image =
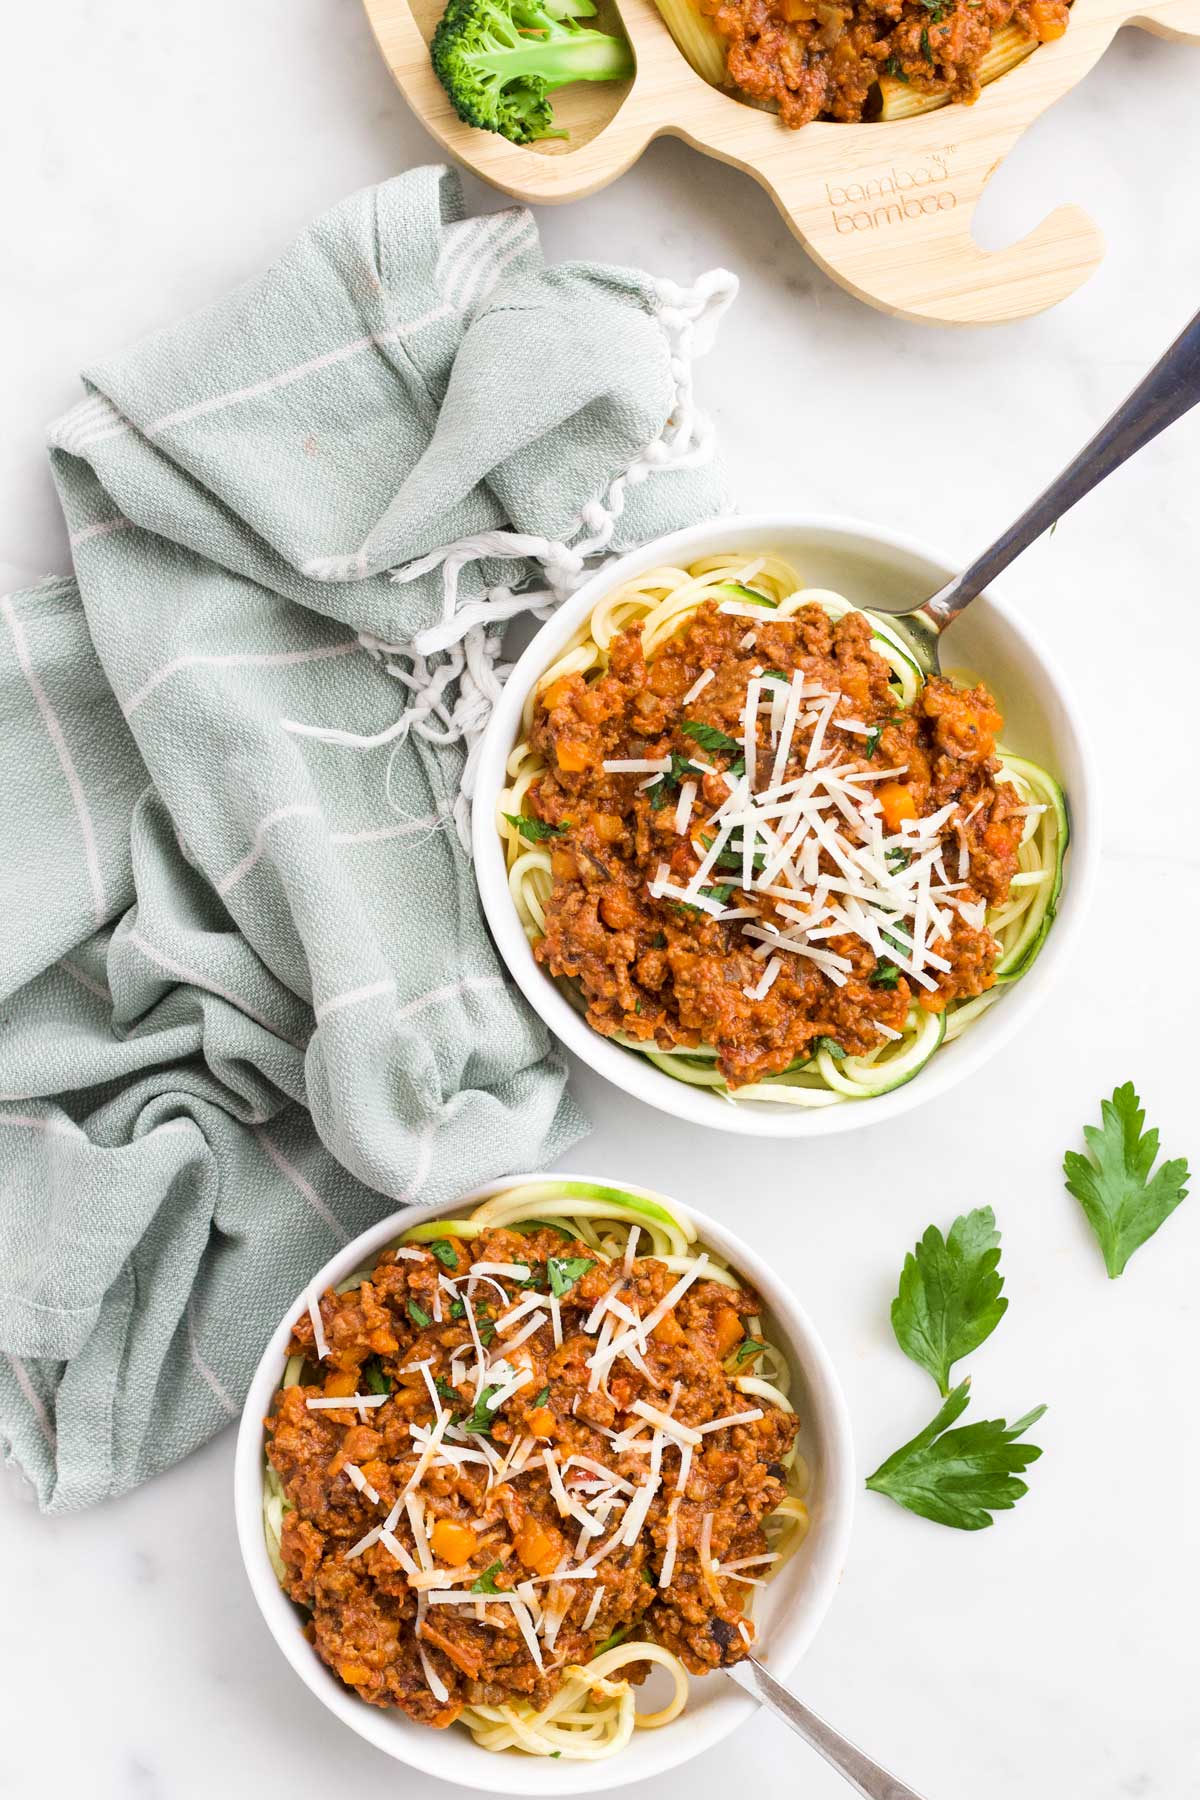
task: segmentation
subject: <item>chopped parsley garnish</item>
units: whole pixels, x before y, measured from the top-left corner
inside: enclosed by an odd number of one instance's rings
[[[1063,1160],[1067,1190],[1078,1199],[1099,1242],[1110,1279],[1120,1277],[1131,1255],[1157,1231],[1186,1196],[1190,1172],[1185,1158],[1165,1162],[1151,1175],[1159,1150],[1158,1129],[1142,1132],[1145,1116],[1131,1081],[1124,1084],[1101,1103],[1102,1125],[1082,1128],[1089,1153],[1068,1152]]]
[[[1011,1508],[1029,1489],[1017,1476],[1042,1454],[1038,1447],[1016,1440],[1046,1412],[1040,1405],[1010,1426],[1003,1419],[985,1420],[953,1430],[949,1429],[968,1406],[969,1378],[952,1391],[931,1423],[887,1460],[867,1479],[866,1486],[925,1518],[957,1529],[975,1530],[991,1526],[993,1512]]]
[[[893,78],[907,84],[909,78],[905,72],[898,57],[893,55],[888,57],[884,67],[887,74]]]
[[[983,1207],[956,1218],[946,1239],[932,1224],[904,1262],[897,1296],[890,1309],[893,1329],[901,1350],[932,1376],[944,1398],[949,1392],[950,1367],[984,1342],[1007,1310],[1008,1302],[1001,1294],[1003,1279],[998,1272],[1000,1239],[991,1207]]]
[[[435,1389],[440,1398],[452,1403],[457,1403],[460,1398],[458,1392],[444,1377],[438,1376],[435,1380]]]
[[[484,1594],[495,1594],[504,1590],[499,1589],[495,1581],[495,1575],[503,1569],[503,1560],[497,1559],[475,1579],[469,1590],[471,1593]]]
[[[546,1384],[534,1399],[532,1403],[532,1410],[538,1410],[545,1406],[550,1396],[550,1387]]]
[[[930,42],[929,33],[927,28],[923,28],[921,32],[920,41],[922,52],[928,62],[932,66],[934,62],[933,54]]]
[[[736,1366],[740,1366],[766,1348],[766,1343],[752,1338],[746,1338],[737,1348],[734,1359]]]
[[[667,947],[667,939],[664,933],[657,931],[651,941],[651,948],[660,949]]]
[[[884,727],[880,726],[873,728],[869,731],[865,740],[865,747],[864,752],[866,760],[872,760],[878,748]]]
[[[904,847],[897,846],[887,850],[885,854],[885,860],[890,870],[896,872],[907,868],[912,860],[912,851]],[[902,947],[893,939],[889,939],[895,949]]]
[[[389,1394],[392,1390],[392,1382],[384,1371],[378,1357],[372,1357],[363,1366],[362,1374],[369,1392],[380,1394]]]
[[[869,985],[881,988],[895,988],[899,980],[901,971],[895,964],[884,960],[878,960],[874,971],[869,978]]]
[[[550,1257],[547,1261],[547,1275],[551,1291],[558,1298],[563,1297],[574,1284],[591,1269],[595,1266],[594,1259],[580,1257],[562,1258]]]
[[[717,870],[741,873],[744,859],[741,851],[726,848],[718,856],[714,865]],[[752,859],[752,870],[754,875],[761,874],[766,864],[766,852],[761,850],[755,850]]]
[[[440,1263],[449,1270],[457,1269],[457,1253],[452,1243],[447,1239],[435,1239],[429,1243],[428,1248]]]
[[[835,1040],[827,1036],[822,1035],[815,1040],[814,1049],[823,1050],[836,1060],[843,1060],[847,1055],[846,1050]]]
[[[477,1302],[474,1311],[476,1328],[482,1344],[487,1347],[495,1336],[495,1324],[485,1315],[483,1302]],[[466,1317],[466,1305],[461,1299],[456,1298],[451,1302],[450,1315],[452,1319],[461,1319]]]
[[[533,843],[541,842],[548,838],[564,836],[570,823],[566,821],[556,826],[527,815],[513,815],[505,813],[504,817],[522,837]]]
[[[410,1298],[406,1305],[406,1310],[411,1320],[420,1328],[428,1327],[431,1323],[431,1318],[417,1302]]]
[[[462,1420],[463,1430],[483,1435],[489,1435],[494,1418],[494,1410],[488,1406],[488,1401],[502,1390],[499,1383],[484,1388],[476,1400],[471,1414]]]
[[[703,748],[711,752],[718,752],[737,756],[741,755],[742,747],[740,743],[716,727],[697,721],[683,720],[680,725],[680,730]]]

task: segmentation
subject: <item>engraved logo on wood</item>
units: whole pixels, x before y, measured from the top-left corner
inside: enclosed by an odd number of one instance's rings
[[[919,219],[928,214],[955,209],[959,198],[950,184],[950,147],[939,153],[932,153],[921,164],[907,168],[894,164],[865,180],[838,185],[825,184],[825,191],[835,229],[841,234],[879,230]]]

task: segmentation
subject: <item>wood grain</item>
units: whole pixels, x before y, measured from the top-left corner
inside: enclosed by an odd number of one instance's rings
[[[430,66],[426,43],[443,8],[440,0],[363,0],[380,49],[408,102],[451,155],[517,200],[545,204],[586,197],[620,176],[656,136],[671,135],[748,173],[770,193],[794,234],[825,271],[850,292],[886,312],[913,320],[957,325],[997,323],[1038,313],[1074,292],[1102,260],[1103,240],[1090,218],[1074,204],[1057,207],[1024,239],[1000,251],[983,251],[971,235],[975,208],[992,173],[1028,125],[1086,75],[1124,23],[1167,38],[1200,42],[1200,0],[1165,0],[1138,11],[1135,0],[1074,0],[1069,30],[984,90],[975,106],[952,105],[917,117],[875,124],[814,123],[792,133],[773,116],[705,83],[682,58],[652,0],[620,0],[619,17],[636,52],[636,74],[628,84],[577,84],[554,95],[555,115],[570,137],[520,147],[459,122]],[[602,7],[600,24],[613,28],[618,13]]]

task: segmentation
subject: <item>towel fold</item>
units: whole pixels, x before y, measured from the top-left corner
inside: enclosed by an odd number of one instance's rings
[[[287,1304],[338,1245],[402,1203],[440,1201],[499,1174],[550,1162],[585,1129],[546,1033],[505,976],[484,927],[462,833],[471,753],[501,680],[500,633],[517,611],[547,611],[601,555],[707,515],[721,504],[709,436],[691,397],[691,365],[735,286],[719,270],[685,291],[628,271],[543,264],[531,215],[520,209],[464,220],[456,177],[425,168],[353,197],[313,225],[259,281],[84,375],[88,396],[51,431],[52,458],[77,573],[0,599],[0,848],[5,924],[0,969],[0,1437],[52,1512],[116,1494],[177,1460],[236,1414],[263,1341]]]

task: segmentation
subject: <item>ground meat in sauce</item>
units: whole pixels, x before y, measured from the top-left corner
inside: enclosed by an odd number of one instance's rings
[[[730,1087],[752,1082],[810,1057],[816,1040],[826,1036],[851,1055],[865,1053],[902,1028],[914,994],[905,976],[883,986],[877,957],[855,933],[829,939],[829,948],[850,960],[852,971],[839,987],[811,962],[785,955],[782,972],[762,1000],[747,997],[763,969],[741,927],[651,896],[647,886],[665,861],[673,883],[684,887],[701,865],[691,832],[676,834],[673,800],[657,806],[641,774],[605,772],[605,760],[697,756],[719,768],[730,760],[701,750],[679,729],[686,716],[740,739],[747,682],[755,669],[798,670],[841,697],[822,753],[867,769],[863,737],[838,728],[839,717],[878,728],[876,766],[897,767],[918,816],[956,803],[942,838],[954,860],[964,839],[970,867],[960,903],[1003,902],[1016,865],[1024,823],[1016,790],[996,778],[995,736],[1003,721],[986,688],[959,689],[940,677],[926,681],[912,709],[900,713],[888,666],[873,648],[868,618],[853,611],[834,624],[817,604],[755,627],[753,644],[743,648],[748,622],[708,602],[647,664],[636,625],[613,641],[609,669],[596,680],[565,676],[540,697],[531,737],[549,767],[528,792],[526,809],[561,832],[550,845],[553,883],[535,956],[552,973],[578,982],[594,1029],[668,1047],[713,1046]],[[914,996],[930,1012],[990,988],[999,947],[985,927],[970,925],[955,909],[950,938],[937,944],[951,968]],[[702,774],[697,804],[714,811],[729,794],[721,773]],[[813,733],[798,730],[786,773],[799,771]],[[715,676],[685,710],[681,701],[705,669]],[[770,920],[776,902],[755,893],[754,905]],[[770,754],[766,726],[759,720],[762,756]]]
[[[980,66],[998,29],[1011,24],[1042,42],[1063,35],[1070,15],[1063,0],[907,0],[700,0],[700,5],[726,39],[729,79],[751,97],[776,105],[783,123],[794,129],[818,117],[845,122],[860,121],[876,107],[880,74],[901,78],[917,92],[971,104],[980,93]]]
[[[762,1521],[786,1492],[783,1462],[797,1435],[795,1417],[767,1406],[759,1419],[707,1433],[696,1450],[676,1515],[678,1550],[670,1586],[658,1587],[680,1459],[673,1444],[663,1454],[663,1480],[634,1546],[617,1546],[598,1564],[597,1581],[578,1580],[544,1674],[538,1672],[507,1604],[483,1602],[486,1623],[468,1606],[429,1606],[420,1642],[450,1696],[436,1700],[417,1654],[415,1597],[403,1568],[380,1541],[347,1562],[344,1554],[389,1512],[413,1471],[416,1454],[408,1426],[431,1423],[434,1411],[420,1362],[446,1397],[454,1351],[473,1364],[473,1341],[465,1319],[431,1317],[444,1263],[425,1250],[417,1260],[386,1254],[359,1289],[322,1295],[319,1307],[330,1354],[317,1364],[310,1315],[297,1319],[287,1354],[309,1358],[304,1383],[278,1392],[266,1423],[266,1452],[286,1495],[281,1547],[289,1596],[309,1612],[308,1635],[319,1656],[366,1700],[439,1727],[452,1723],[465,1704],[499,1704],[518,1698],[542,1706],[560,1686],[564,1666],[586,1663],[614,1632],[661,1643],[696,1674],[740,1659],[754,1633],[741,1608],[748,1589],[728,1577],[703,1574],[697,1551],[708,1515],[713,1557],[727,1561],[768,1552]],[[487,1572],[501,1591],[574,1560],[579,1525],[560,1517],[540,1453],[550,1445],[561,1467],[571,1455],[587,1456],[635,1486],[646,1478],[646,1455],[617,1449],[603,1428],[623,1430],[633,1401],[642,1399],[693,1427],[755,1408],[723,1366],[745,1341],[744,1320],[760,1306],[750,1291],[699,1279],[649,1337],[645,1375],[622,1357],[600,1391],[589,1391],[588,1357],[597,1339],[583,1331],[584,1318],[614,1282],[614,1269],[585,1244],[545,1226],[528,1236],[495,1229],[469,1241],[446,1239],[453,1273],[465,1274],[471,1261],[526,1264],[544,1291],[547,1257],[586,1259],[589,1267],[561,1299],[562,1345],[546,1323],[511,1354],[532,1378],[495,1413],[489,1441],[502,1459],[525,1434],[535,1438],[538,1451],[519,1475],[491,1484],[479,1463],[430,1469],[419,1486],[436,1554],[442,1523],[468,1529],[472,1543],[459,1586]],[[638,1258],[622,1290],[623,1303],[645,1318],[678,1279],[660,1260]],[[367,1391],[365,1370],[390,1383],[390,1397],[363,1421],[350,1409],[308,1410],[309,1398]],[[482,1280],[474,1291],[481,1334],[528,1290],[505,1277],[508,1304]],[[419,1559],[411,1522],[403,1510],[394,1535],[411,1557]],[[353,1463],[380,1497],[374,1505],[348,1479],[346,1464]],[[475,1396],[469,1380],[446,1405],[468,1415]],[[582,1627],[598,1583],[604,1598],[586,1630]],[[758,1351],[747,1346],[740,1372],[753,1372]],[[643,1663],[621,1671],[635,1681],[647,1671]],[[576,1466],[567,1483],[590,1476]]]

